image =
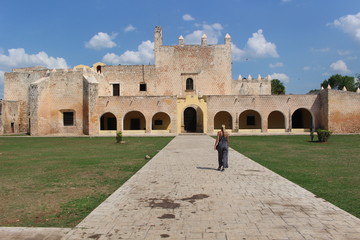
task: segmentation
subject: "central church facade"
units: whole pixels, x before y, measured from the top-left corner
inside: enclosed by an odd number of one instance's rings
[[[178,46],[164,46],[162,42],[162,29],[156,26],[154,33],[154,65],[109,66],[102,63],[96,63],[91,67],[80,65],[72,69],[57,69],[51,70],[41,67],[15,69],[11,72],[5,73],[4,88],[4,100],[0,102],[0,134],[27,132],[33,136],[54,135],[99,135],[122,131],[126,133],[158,134],[194,132],[213,134],[223,124],[233,132],[303,132],[318,128],[330,129],[335,132],[360,132],[359,111],[359,104],[350,104],[354,101],[360,103],[360,94],[327,89],[311,95],[271,95],[271,77],[262,78],[262,76],[232,79],[232,63],[231,36],[225,35],[224,44],[212,45],[207,44],[207,38],[204,34],[199,45],[184,45],[184,39],[180,36]],[[344,105],[353,105],[348,108],[340,107]]]

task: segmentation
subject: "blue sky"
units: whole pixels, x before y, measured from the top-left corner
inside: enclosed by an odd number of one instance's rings
[[[208,44],[223,44],[225,35],[229,33],[232,38],[233,48],[233,79],[237,79],[240,74],[246,78],[249,74],[257,78],[258,74],[280,79],[286,87],[286,94],[304,94],[313,89],[318,89],[322,81],[337,73],[353,76],[360,72],[360,0],[225,0],[196,1],[192,0],[148,0],[134,1],[112,0],[65,0],[61,1],[41,0],[26,1],[14,0],[0,0],[0,98],[3,98],[3,73],[15,68],[41,65],[50,68],[71,68],[80,64],[91,65],[99,61],[108,64],[153,64],[153,28],[158,25],[162,26],[164,45],[176,45],[181,34],[185,39],[185,44],[200,44],[201,35],[205,33],[208,37]]]

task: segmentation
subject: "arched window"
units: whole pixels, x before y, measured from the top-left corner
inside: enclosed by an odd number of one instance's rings
[[[191,78],[187,78],[186,81],[186,90],[194,90],[193,81],[193,79]]]
[[[101,73],[102,70],[101,65],[99,65],[96,67],[97,73]]]

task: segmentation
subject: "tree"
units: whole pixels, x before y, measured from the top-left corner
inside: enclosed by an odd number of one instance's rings
[[[319,93],[319,89],[313,89],[308,92],[310,94],[315,94]]]
[[[324,88],[327,88],[329,84],[330,85],[332,89],[342,90],[344,86],[345,86],[348,91],[356,91],[356,90],[359,85],[359,80],[355,81],[355,78],[350,76],[343,76],[339,74],[335,74],[337,75],[332,75],[329,79],[322,81],[324,82],[320,85]]]
[[[281,81],[277,79],[273,79],[272,81],[271,79],[271,94],[274,95],[280,95],[285,94],[285,87]]]
[[[356,89],[359,88],[360,88],[360,74],[359,73],[355,75],[355,85]]]

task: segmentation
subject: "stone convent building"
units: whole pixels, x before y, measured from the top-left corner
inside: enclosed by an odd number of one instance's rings
[[[223,124],[234,133],[251,132],[302,132],[318,128],[328,129],[336,133],[360,133],[360,93],[324,89],[317,94],[297,95],[271,95],[271,77],[250,77],[232,80],[232,63],[231,36],[225,35],[224,44],[208,45],[206,35],[202,36],[200,45],[185,45],[181,35],[177,46],[164,46],[162,42],[162,27],[156,27],[154,34],[154,51],[155,65],[117,66],[109,66],[102,63],[96,63],[91,67],[80,65],[72,69],[47,69],[43,67],[37,67],[17,69],[5,74],[4,83],[4,99],[0,103],[0,134],[27,133],[34,136],[53,135],[99,135],[121,131],[125,133],[160,134],[178,134],[186,132],[213,133]]]

